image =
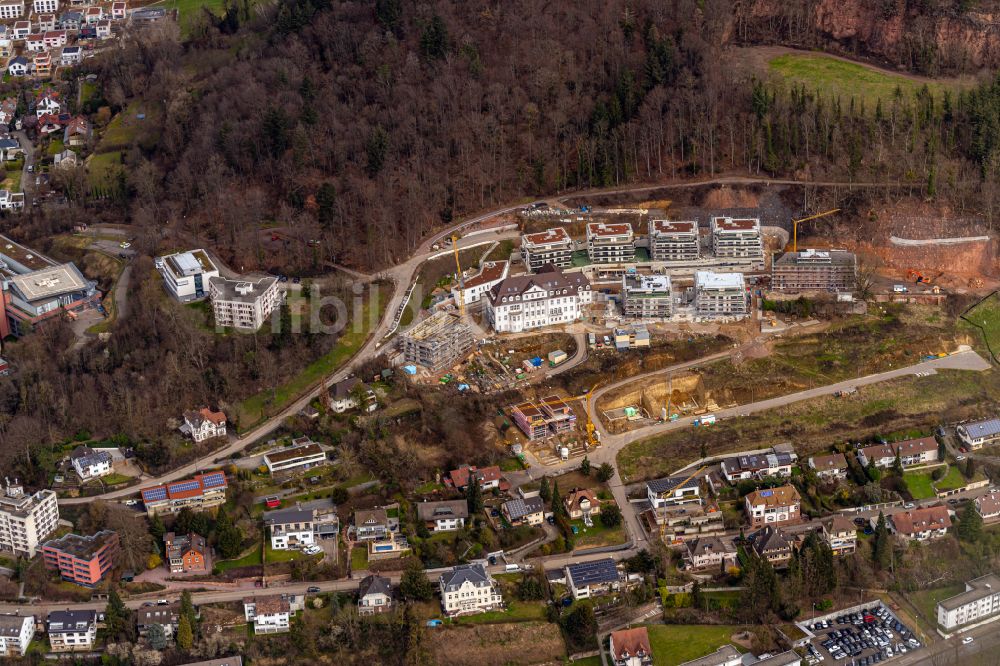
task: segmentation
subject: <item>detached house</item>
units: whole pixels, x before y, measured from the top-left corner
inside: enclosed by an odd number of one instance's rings
[[[439,587],[443,610],[448,617],[486,612],[501,607],[504,602],[498,585],[482,564],[456,565],[449,571],[442,574],[439,579]]]
[[[179,603],[173,603],[166,605],[158,605],[144,606],[136,611],[137,630],[140,636],[146,636],[153,625],[159,625],[163,628],[165,636],[169,638],[175,635],[179,620]]]
[[[376,575],[369,575],[362,580],[359,586],[358,597],[358,615],[366,615],[379,614],[391,611],[393,606],[392,591],[392,585],[390,579]]]
[[[42,34],[42,39],[44,48],[58,48],[66,45],[67,41],[67,35],[65,31],[50,29]]]
[[[952,525],[950,514],[946,507],[939,505],[895,513],[889,516],[889,523],[893,532],[910,540],[919,541],[941,538],[946,536],[948,528]]]
[[[622,580],[615,561],[611,557],[598,560],[570,564],[565,567],[565,576],[566,582],[575,600],[590,598],[604,594],[619,588]]]
[[[980,515],[985,523],[991,523],[1000,519],[1000,491],[994,490],[986,494],[979,497],[974,500],[976,510]]]
[[[791,558],[793,551],[793,541],[781,530],[768,525],[749,537],[754,551],[759,557],[766,559],[776,567],[786,565]]]
[[[517,498],[506,502],[502,505],[501,510],[502,514],[512,526],[527,525],[535,526],[540,525],[544,522],[544,502],[540,497],[536,496],[522,499]]]
[[[957,434],[964,444],[973,451],[984,446],[1000,440],[1000,418],[991,418],[982,420],[961,424],[956,429]]]
[[[645,626],[611,632],[609,639],[609,650],[613,666],[652,666],[653,660],[650,640]]]
[[[71,464],[82,482],[108,475],[113,471],[111,454],[103,450],[98,451],[82,445],[75,448],[70,455]]]
[[[13,36],[15,40],[25,40],[31,32],[31,25],[29,21],[23,20],[18,20],[13,25]]]
[[[568,514],[571,519],[583,519],[586,525],[592,524],[591,516],[600,514],[600,501],[592,490],[588,489],[577,489],[568,493],[564,499],[564,505]]]
[[[33,72],[36,77],[46,77],[51,75],[51,57],[46,51],[35,55],[32,60],[32,68]],[[66,123],[61,120],[63,115],[59,115],[60,121],[55,127],[54,131],[56,131]],[[49,114],[45,118],[57,117]]]
[[[359,541],[378,540],[384,539],[388,537],[390,532],[388,515],[385,509],[381,508],[364,510],[360,509],[355,511],[354,518],[355,527],[354,534],[354,538]]]
[[[466,465],[454,470],[450,471],[448,476],[445,480],[445,484],[451,486],[457,490],[463,491],[468,487],[470,476],[478,480],[481,490],[486,491],[492,490],[500,488],[502,480],[502,472],[498,466],[493,466],[482,468]]]
[[[260,597],[248,597],[243,600],[246,622],[253,622],[254,634],[268,634],[288,632],[290,628],[291,609],[289,601],[283,596],[279,595]]]
[[[698,570],[709,569],[716,571],[736,565],[737,555],[735,547],[730,539],[724,539],[717,536],[707,536],[685,542],[684,560],[690,568]]]
[[[61,64],[65,66],[71,66],[80,62],[82,58],[81,50],[79,46],[65,46],[61,52]]]
[[[271,548],[275,550],[286,550],[315,544],[317,540],[336,537],[339,532],[339,518],[336,513],[334,504],[326,499],[299,505],[294,508],[272,511],[264,514],[264,525],[270,529]]]
[[[204,407],[197,411],[187,411],[183,414],[185,423],[181,428],[182,433],[190,435],[195,442],[200,442],[217,437],[226,437],[226,415],[220,411],[216,412]]]
[[[38,33],[33,33],[25,36],[25,46],[28,51],[33,52],[40,52],[45,49],[44,40],[42,34]]]
[[[731,483],[753,478],[780,477],[790,477],[793,464],[797,458],[794,454],[783,452],[775,452],[768,454],[758,454],[738,456],[725,459],[721,465],[724,476]]]
[[[7,67],[8,73],[13,77],[22,77],[28,75],[28,60],[22,56],[16,56],[9,61]]]
[[[809,467],[815,470],[817,477],[828,480],[844,479],[847,475],[848,465],[845,455],[841,453],[835,453],[830,455],[823,455],[810,457],[808,461]]]
[[[701,502],[700,491],[700,483],[696,475],[679,475],[650,481],[646,483],[648,501],[654,509],[690,503]]]
[[[764,489],[753,491],[746,496],[744,501],[746,513],[751,526],[757,528],[769,524],[790,523],[799,521],[800,513],[801,499],[796,489],[789,485],[770,489]]]
[[[105,18],[96,23],[94,27],[96,36],[98,39],[105,40],[111,38],[112,34],[111,26],[111,22]]]
[[[116,1],[112,3],[111,14],[113,20],[124,20],[127,15],[127,3],[123,1]]]
[[[835,515],[822,521],[821,537],[830,547],[835,556],[851,554],[856,551],[857,541],[857,529],[851,520],[839,514]]]
[[[163,535],[166,565],[171,573],[207,573],[211,571],[211,558],[210,551],[205,538],[197,533],[192,533],[179,535],[171,532]]]
[[[43,34],[50,31],[56,30],[56,19],[54,14],[50,13],[48,14],[41,14],[37,16],[38,30],[43,33]]]
[[[97,612],[92,610],[67,610],[49,612],[46,622],[46,632],[49,638],[50,648],[53,652],[64,652],[87,651],[93,649],[96,638],[97,624]]]
[[[62,108],[61,104],[56,93],[44,93],[36,100],[35,107],[35,112],[37,119],[47,114],[52,114],[57,115],[61,112]]]
[[[86,146],[91,137],[91,127],[87,119],[81,116],[76,116],[67,125],[64,131],[64,145],[70,147]]]
[[[103,11],[102,7],[98,5],[99,6],[90,6],[85,9],[84,14],[84,19],[87,25],[95,25],[103,19]]]
[[[460,530],[465,526],[465,522],[469,515],[468,504],[465,499],[429,502],[422,502],[416,505],[418,520],[422,521],[430,532],[440,532]]]
[[[358,377],[350,377],[334,384],[331,388],[329,399],[329,405],[331,410],[337,413],[343,413],[351,409],[362,407],[359,401],[358,395],[361,391],[357,388],[363,384]],[[371,412],[378,408],[377,399],[373,391],[366,389],[362,398],[364,412]]]

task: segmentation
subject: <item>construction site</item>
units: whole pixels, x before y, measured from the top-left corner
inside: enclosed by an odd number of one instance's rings
[[[678,419],[683,416],[702,415],[717,411],[720,407],[705,388],[701,375],[694,373],[678,373],[638,381],[599,401],[596,408],[608,432],[617,433],[658,422]]]

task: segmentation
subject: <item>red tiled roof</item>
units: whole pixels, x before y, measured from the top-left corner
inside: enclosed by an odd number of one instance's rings
[[[651,230],[655,233],[689,233],[697,228],[697,222],[691,221],[677,221],[660,219],[650,221]]]
[[[630,656],[641,654],[651,655],[652,653],[649,637],[646,627],[635,628],[616,631],[611,633],[611,642],[614,652],[613,656],[615,660],[620,661]]]
[[[613,236],[631,234],[632,230],[631,225],[627,223],[612,223],[594,222],[587,225],[588,233],[593,236]]]
[[[909,535],[929,530],[946,529],[952,526],[950,515],[946,506],[934,506],[896,513],[891,516],[892,523],[898,533]]]
[[[470,279],[465,281],[465,288],[467,289],[489,283],[501,279],[506,271],[507,265],[507,261],[499,261],[495,262],[488,262],[478,274]]]
[[[759,220],[748,218],[730,218],[720,217],[715,219],[715,224],[717,228],[729,231],[747,231],[755,229],[759,224]]]

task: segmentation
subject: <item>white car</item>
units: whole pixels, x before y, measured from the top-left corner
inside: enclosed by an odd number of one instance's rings
[[[972,636],[968,636],[964,638],[963,637],[962,644],[966,645],[971,644],[974,640]]]
[[[130,242],[125,241],[125,242],[120,243],[120,248],[123,249],[127,249],[131,246]]]

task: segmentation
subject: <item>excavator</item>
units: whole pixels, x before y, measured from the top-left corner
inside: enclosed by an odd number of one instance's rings
[[[827,211],[796,220],[792,220],[793,230],[793,239],[792,252],[797,252],[797,234],[798,224],[827,216],[840,211],[842,209],[836,208]]]
[[[592,419],[590,402],[593,392],[600,386],[600,382],[597,383],[587,393],[584,399],[584,403],[587,419],[586,429],[588,441],[588,447],[592,448],[600,446],[600,440],[596,431],[596,427]]]
[[[918,284],[924,284],[929,285],[933,283],[931,278],[928,277],[916,270],[911,268],[912,269],[908,269],[907,274],[908,279],[912,279]]]

